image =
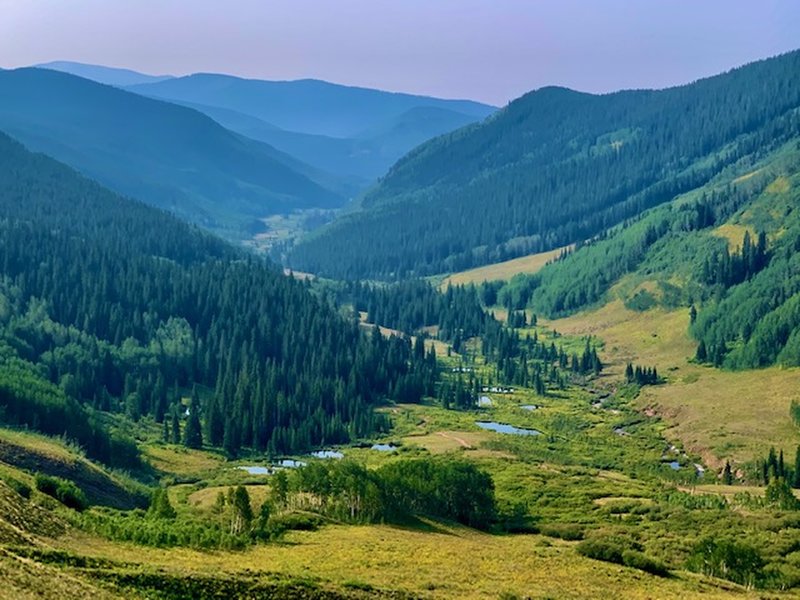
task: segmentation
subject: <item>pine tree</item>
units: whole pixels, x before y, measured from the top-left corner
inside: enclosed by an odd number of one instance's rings
[[[199,416],[200,409],[199,402],[196,403],[193,401],[189,408],[189,416],[185,427],[183,443],[186,447],[196,449],[201,449],[203,444],[201,423]]]
[[[170,439],[171,443],[176,444],[181,443],[180,421],[179,412],[179,405],[173,405],[171,412],[171,426]]]
[[[722,483],[725,485],[731,485],[733,482],[733,476],[731,466],[729,462],[730,461],[726,461],[722,476]]]
[[[798,445],[796,449],[794,465],[793,483],[795,488],[800,488],[800,445]]]

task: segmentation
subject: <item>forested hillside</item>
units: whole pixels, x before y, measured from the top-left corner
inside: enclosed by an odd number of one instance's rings
[[[659,305],[671,308],[683,306],[692,313],[692,332],[698,340],[697,360],[731,368],[756,368],[773,364],[800,365],[800,345],[797,333],[800,328],[800,280],[797,275],[800,252],[800,217],[797,208],[800,197],[800,114],[796,110],[771,140],[764,140],[754,151],[704,185],[617,228],[546,267],[534,276],[517,276],[497,292],[498,302],[514,310],[527,306],[544,315],[562,316],[619,296],[633,310],[645,310]]]
[[[327,187],[326,176],[315,177],[311,168],[265,144],[244,138],[227,130],[200,112],[127,92],[64,73],[43,69],[0,71],[0,127],[36,151],[44,152],[64,162],[117,191],[173,212],[185,219],[236,237],[249,230],[259,217],[296,208],[341,206],[346,199]]]
[[[776,140],[788,139],[800,98],[800,52],[793,52],[687,85],[659,91],[628,91],[596,96],[559,88],[544,88],[522,97],[481,125],[469,126],[417,148],[399,162],[362,200],[363,210],[346,215],[307,239],[291,255],[291,264],[298,269],[336,277],[389,279],[454,271],[587,240],[678,195],[706,184],[726,167]]]
[[[222,445],[231,455],[246,447],[274,453],[301,452],[321,443],[339,443],[371,433],[385,425],[371,408],[391,394],[413,402],[436,380],[435,360],[414,353],[409,339],[364,336],[355,321],[345,319],[307,290],[306,285],[285,276],[269,265],[177,220],[168,214],[118,196],[43,155],[32,154],[7,136],[0,135],[0,412],[3,422],[67,436],[85,447],[90,456],[127,468],[136,464],[135,448],[117,434],[110,435],[96,411],[124,413],[131,419],[151,418],[160,423],[169,420],[187,445]],[[181,405],[181,398],[192,396],[190,405]]]

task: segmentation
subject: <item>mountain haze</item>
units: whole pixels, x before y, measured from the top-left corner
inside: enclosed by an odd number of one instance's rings
[[[53,61],[34,65],[34,67],[60,71],[102,83],[119,87],[138,84],[155,83],[172,78],[172,75],[150,75],[127,69],[102,66],[69,61]]]
[[[256,219],[272,213],[306,207],[334,207],[342,204],[346,198],[310,179],[313,170],[269,146],[231,132],[198,111],[145,97],[71,75],[44,69],[19,69],[0,72],[0,127],[33,150],[44,152],[67,163],[117,191],[169,210],[199,224],[237,236]]]
[[[345,176],[358,177],[365,185],[383,174],[397,159],[420,143],[469,123],[479,121],[495,111],[494,107],[470,101],[442,99],[339,85],[316,80],[280,81],[261,81],[214,74],[198,74],[150,84],[135,85],[125,88],[137,93],[193,107],[207,114],[229,129],[269,144],[318,168]]]

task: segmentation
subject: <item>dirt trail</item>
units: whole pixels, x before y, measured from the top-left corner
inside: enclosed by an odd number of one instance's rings
[[[463,447],[466,448],[471,449],[472,445],[462,438],[453,435],[446,432],[440,431],[435,434],[448,439],[456,441]]]

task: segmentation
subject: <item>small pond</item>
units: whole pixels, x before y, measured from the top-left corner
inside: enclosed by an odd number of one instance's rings
[[[271,471],[269,467],[254,465],[247,466],[239,466],[235,468],[246,472],[251,475],[270,475]]]
[[[484,429],[501,433],[516,435],[523,435],[532,436],[541,435],[540,431],[533,429],[528,429],[516,427],[508,424],[504,424],[495,422],[477,421],[476,425]]]
[[[307,462],[291,459],[284,459],[275,464],[279,467],[286,468],[299,468],[307,465]]]
[[[391,444],[375,444],[371,446],[372,451],[373,450],[385,452],[393,452],[397,450],[397,447]]]
[[[672,461],[669,463],[669,467],[673,470],[677,470],[676,471],[681,469],[681,465],[680,464],[678,461]]]
[[[527,411],[531,411],[538,410],[540,407],[536,405],[521,405],[520,408]]]
[[[316,458],[327,459],[340,459],[344,457],[344,454],[341,452],[333,450],[323,450],[319,451],[313,452],[310,455]]]
[[[485,396],[481,396],[478,400],[478,406],[481,407],[488,407],[493,405],[492,399],[490,397],[483,395]]]

